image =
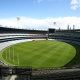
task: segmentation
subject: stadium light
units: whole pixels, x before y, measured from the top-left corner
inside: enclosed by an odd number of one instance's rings
[[[54,25],[56,25],[56,22],[53,22]]]
[[[57,22],[53,22],[55,28],[56,23]]]
[[[19,28],[19,23],[20,17],[16,17],[17,21],[17,28]]]

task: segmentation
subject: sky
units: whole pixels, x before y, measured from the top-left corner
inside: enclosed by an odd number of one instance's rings
[[[6,26],[7,27],[17,28],[32,29],[43,29],[47,30],[49,28],[54,28],[59,29],[59,28],[63,29],[67,29],[67,27],[69,24],[72,29],[74,24],[75,26],[75,28],[78,29],[80,28],[80,0],[0,0],[0,25],[4,27]],[[56,22],[56,24],[53,23]]]

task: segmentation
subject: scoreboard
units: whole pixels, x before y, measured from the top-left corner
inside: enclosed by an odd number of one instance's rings
[[[49,35],[51,33],[55,33],[55,29],[51,28],[48,29]]]

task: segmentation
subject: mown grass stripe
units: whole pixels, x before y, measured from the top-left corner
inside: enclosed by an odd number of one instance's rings
[[[27,42],[19,44],[14,45],[14,47],[15,61],[13,64],[13,60],[9,61],[9,59],[6,59],[6,55],[5,52],[6,48],[2,53],[3,53],[2,57],[5,59],[4,60],[2,58],[1,57],[0,59],[2,59],[2,60],[11,64],[12,65],[17,65],[17,56],[18,54],[20,59],[19,63],[20,62],[19,66],[32,66],[32,68],[42,68],[59,67],[63,66],[69,62],[71,60],[72,60],[76,53],[76,51],[74,47],[69,44],[65,43],[66,42],[54,41],[33,41],[31,42]],[[11,55],[10,53],[11,58],[12,60],[13,59],[13,55],[12,53],[13,51],[11,47]],[[9,49],[8,47],[7,49]]]

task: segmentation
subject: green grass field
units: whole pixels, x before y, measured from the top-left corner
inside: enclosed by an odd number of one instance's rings
[[[0,59],[6,63],[13,66],[19,66],[24,67],[31,66],[33,68],[54,68],[61,67],[67,64],[74,58],[76,54],[76,50],[75,47],[67,43],[58,41],[32,41],[30,42],[26,42],[14,45],[9,47],[5,49],[1,52],[0,53]]]

